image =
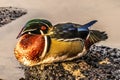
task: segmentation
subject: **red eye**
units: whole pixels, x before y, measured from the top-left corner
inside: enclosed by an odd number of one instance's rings
[[[41,26],[41,30],[46,30],[47,29],[46,26]]]

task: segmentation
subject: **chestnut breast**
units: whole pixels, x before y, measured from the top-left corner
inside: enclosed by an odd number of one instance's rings
[[[27,34],[23,34],[25,35],[21,36],[16,46],[15,51],[15,55],[17,59],[21,62],[23,62],[21,60],[22,58],[26,58],[28,60],[37,60],[39,57],[39,55],[40,57],[44,49],[45,43],[44,37],[41,35]]]

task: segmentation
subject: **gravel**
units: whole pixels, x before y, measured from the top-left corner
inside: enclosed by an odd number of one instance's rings
[[[65,62],[49,64],[50,65],[46,64],[30,67],[23,66],[21,67],[24,71],[25,77],[25,79],[21,78],[20,80],[120,80],[120,49],[107,47],[108,46],[99,46],[93,45],[90,49],[86,55],[78,59],[74,60],[70,62]]]

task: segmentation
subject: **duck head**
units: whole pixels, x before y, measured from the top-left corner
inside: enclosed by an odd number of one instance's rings
[[[25,65],[31,66],[35,64],[41,60],[41,55],[42,57],[45,55],[42,55],[44,51],[44,54],[46,50],[45,49],[46,44],[45,39],[46,41],[45,36],[52,28],[52,24],[47,20],[43,19],[34,19],[29,21],[28,21],[25,26],[24,26],[20,32],[17,37],[17,40],[19,37],[19,39],[16,46],[14,51],[16,59],[21,63]]]
[[[28,21],[26,24],[21,30],[17,37],[17,39],[23,35],[26,34],[39,34],[43,35],[48,33],[48,31],[52,29],[52,25],[50,21],[43,19],[35,19]]]

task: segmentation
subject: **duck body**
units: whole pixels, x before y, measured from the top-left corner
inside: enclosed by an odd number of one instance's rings
[[[82,40],[76,41],[60,41],[54,38],[53,37],[50,41],[51,45],[50,43],[50,48],[48,51],[47,50],[45,55],[42,55],[45,48],[45,40],[44,36],[38,35],[31,35],[25,34],[27,35],[23,35],[18,42],[15,49],[15,55],[17,59],[19,62],[24,64],[25,65],[32,65],[30,66],[34,65],[46,63],[60,62],[61,61],[71,60],[75,58],[77,57],[75,56],[79,57],[82,56],[84,51],[85,54],[86,50],[83,51],[83,49],[85,49],[84,44]],[[82,55],[81,54],[82,52]]]
[[[41,64],[59,62],[68,60],[72,60],[80,57],[86,54],[86,53],[89,49],[91,45],[102,40],[105,40],[106,38],[106,34],[102,32],[89,30],[88,27],[94,24],[97,21],[92,21],[84,25],[82,25],[71,23],[65,23],[59,24],[52,26],[49,21],[45,20],[37,19],[39,20],[33,20],[28,22],[26,27],[24,27],[18,36],[19,37],[20,37],[17,43],[14,51],[16,59],[21,63],[24,65],[29,66],[39,65]],[[96,36],[99,35],[101,36]],[[37,26],[36,24],[37,22]],[[32,24],[32,28],[31,26]],[[22,32],[24,33],[21,33]]]

